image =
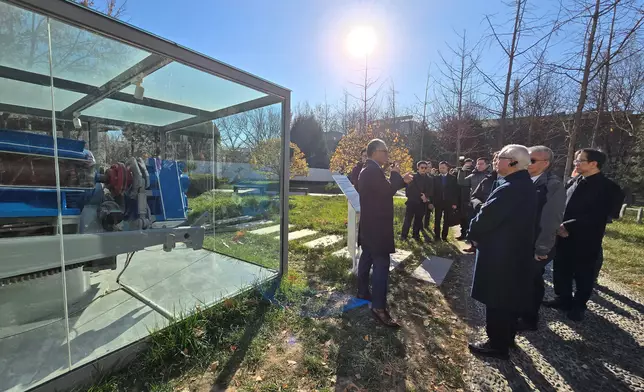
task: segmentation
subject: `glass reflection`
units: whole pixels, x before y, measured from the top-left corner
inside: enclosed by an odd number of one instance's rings
[[[0,215],[0,241],[3,258],[0,268],[0,390],[21,391],[128,345],[198,309],[210,306],[275,276],[279,267],[279,219],[282,104],[258,108],[257,98],[267,98],[265,94],[110,39],[52,20],[50,24],[54,87],[49,86],[48,45],[46,19],[0,2],[0,39],[6,49],[0,56],[0,109],[1,115],[0,148]],[[51,92],[55,101],[57,151],[52,137]],[[25,50],[25,34],[32,36],[37,54]],[[9,240],[28,238],[34,243],[19,249]],[[61,260],[65,266],[66,286],[62,285]],[[55,226],[59,214],[62,218],[62,231]],[[10,87],[16,93],[7,94],[3,87]],[[58,182],[54,157],[58,156]],[[43,237],[58,240],[44,243]],[[238,113],[224,118],[223,113]],[[69,335],[64,327],[68,319]]]
[[[87,169],[82,153],[76,154],[74,150],[82,149],[82,143],[71,141],[67,144],[59,139],[61,150],[58,161],[61,181],[70,191],[58,194],[56,184],[56,163],[52,130],[52,105],[48,58],[47,19],[40,15],[0,2],[0,43],[3,49],[0,59],[0,179],[0,289],[0,391],[22,391],[69,370],[69,360],[64,308],[64,294],[63,275],[67,281],[66,297],[74,301],[88,285],[80,269],[72,268],[64,272],[61,265],[60,238],[58,215],[62,216],[63,231],[74,230],[78,223],[78,211],[74,203],[79,189],[87,185]],[[10,67],[15,67],[23,73],[17,75],[12,73]],[[58,198],[63,199],[65,208],[61,209]],[[10,79],[10,75],[20,77],[22,81]]]

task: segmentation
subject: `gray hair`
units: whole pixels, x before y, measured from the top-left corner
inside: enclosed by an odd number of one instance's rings
[[[529,150],[525,146],[516,144],[505,145],[498,156],[512,157],[517,163],[516,168],[519,170],[526,170],[531,163]]]
[[[549,162],[553,162],[554,158],[554,154],[552,150],[549,147],[541,145],[537,145],[539,146],[533,146],[528,149],[530,154],[535,153],[546,153],[548,157],[549,158],[547,158]]]
[[[383,140],[379,139],[375,138],[377,139],[373,139],[368,143],[367,148],[367,156],[370,157],[372,156],[374,152],[381,148],[387,148],[386,144]]]

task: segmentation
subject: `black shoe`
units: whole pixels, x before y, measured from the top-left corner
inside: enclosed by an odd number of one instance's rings
[[[571,306],[569,303],[565,302],[558,298],[556,298],[556,299],[543,302],[543,305],[550,308],[563,310],[566,311],[571,310]]]
[[[509,360],[509,354],[507,350],[506,351],[494,348],[490,346],[489,341],[484,343],[479,343],[469,344],[468,347],[473,354],[485,357],[498,358],[496,359]]]
[[[567,318],[573,321],[578,322],[582,321],[584,318],[584,311],[580,309],[573,309],[567,312]]]
[[[538,329],[538,325],[535,321],[534,323],[525,321],[524,319],[520,319],[518,323],[517,322],[516,330],[517,332],[530,331],[537,331]]]

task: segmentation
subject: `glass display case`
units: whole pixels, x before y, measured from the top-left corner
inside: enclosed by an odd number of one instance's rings
[[[0,0],[0,164],[0,391],[23,391],[34,387],[131,344],[185,316],[281,276],[287,268],[287,234],[290,92],[288,90],[68,1]]]

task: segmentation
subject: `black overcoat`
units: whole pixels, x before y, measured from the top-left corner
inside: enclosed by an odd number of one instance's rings
[[[385,173],[379,165],[373,160],[368,160],[359,175],[357,190],[359,194],[360,204],[359,243],[363,250],[367,250],[372,254],[390,254],[395,252],[394,237],[394,214],[393,197],[398,190],[404,188],[405,184],[400,174],[392,172],[389,180],[385,177]]]
[[[469,234],[469,238],[477,243],[477,250],[473,285],[471,294],[473,298],[492,308],[516,312],[526,312],[530,310],[533,294],[533,278],[539,265],[534,259],[534,234],[536,221],[537,199],[536,189],[527,171],[523,170],[505,177],[505,182],[494,190],[471,222]]]

